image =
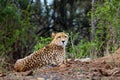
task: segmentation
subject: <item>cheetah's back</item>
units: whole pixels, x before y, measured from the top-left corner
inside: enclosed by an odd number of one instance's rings
[[[62,62],[63,62],[65,55],[65,54],[62,47],[60,46],[52,45],[48,45],[50,46],[47,46],[37,51],[26,57],[22,59],[17,60],[14,66],[15,70],[19,72],[20,71],[25,71],[36,68],[36,67],[40,67],[50,64],[56,64],[57,65],[61,63]]]

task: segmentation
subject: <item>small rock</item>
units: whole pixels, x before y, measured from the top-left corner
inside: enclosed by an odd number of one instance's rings
[[[118,68],[114,68],[112,71],[112,75],[114,76],[118,74],[120,74],[120,69]]]
[[[36,79],[29,79],[32,80],[38,80]]]
[[[37,78],[37,80],[46,80],[43,78]]]
[[[6,75],[2,73],[1,74],[0,72],[0,77],[2,77]]]
[[[110,76],[111,75],[110,70],[104,69],[99,69],[99,72],[104,76]]]
[[[66,64],[62,64],[58,67],[61,68],[65,68],[66,66]]]
[[[79,60],[82,62],[88,62],[92,61],[91,58],[84,58]]]

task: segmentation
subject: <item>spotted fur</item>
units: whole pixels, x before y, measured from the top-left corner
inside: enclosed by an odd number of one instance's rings
[[[53,39],[51,43],[43,48],[38,50],[39,51],[37,51],[33,53],[28,56],[25,57],[25,58],[17,60],[14,66],[15,70],[18,71],[25,71],[33,69],[38,67],[42,67],[46,65],[52,64],[59,65],[63,63],[65,59],[65,47],[68,41],[68,35],[62,32],[60,32],[56,34],[53,33],[52,35]]]

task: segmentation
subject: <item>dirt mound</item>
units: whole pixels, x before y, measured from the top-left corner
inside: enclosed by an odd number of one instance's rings
[[[118,64],[120,63],[120,47],[119,49],[114,52],[114,53],[104,57],[93,60],[96,62],[105,62],[103,61],[108,62],[109,62],[113,63]]]
[[[114,54],[100,58],[96,59],[92,61],[87,62],[83,62],[78,59],[79,60],[72,60],[68,61],[66,65],[58,66],[60,67],[56,66],[56,67],[47,66],[40,69],[33,70],[25,72],[18,72],[20,73],[12,71],[7,73],[3,76],[0,77],[0,80],[84,80],[88,79],[95,80],[107,80],[105,79],[110,80],[108,79],[113,80],[117,79],[119,80],[120,78],[120,54],[119,56],[120,52],[120,47]]]

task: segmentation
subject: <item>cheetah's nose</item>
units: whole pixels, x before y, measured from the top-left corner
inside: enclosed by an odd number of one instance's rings
[[[65,41],[62,41],[63,45]]]

